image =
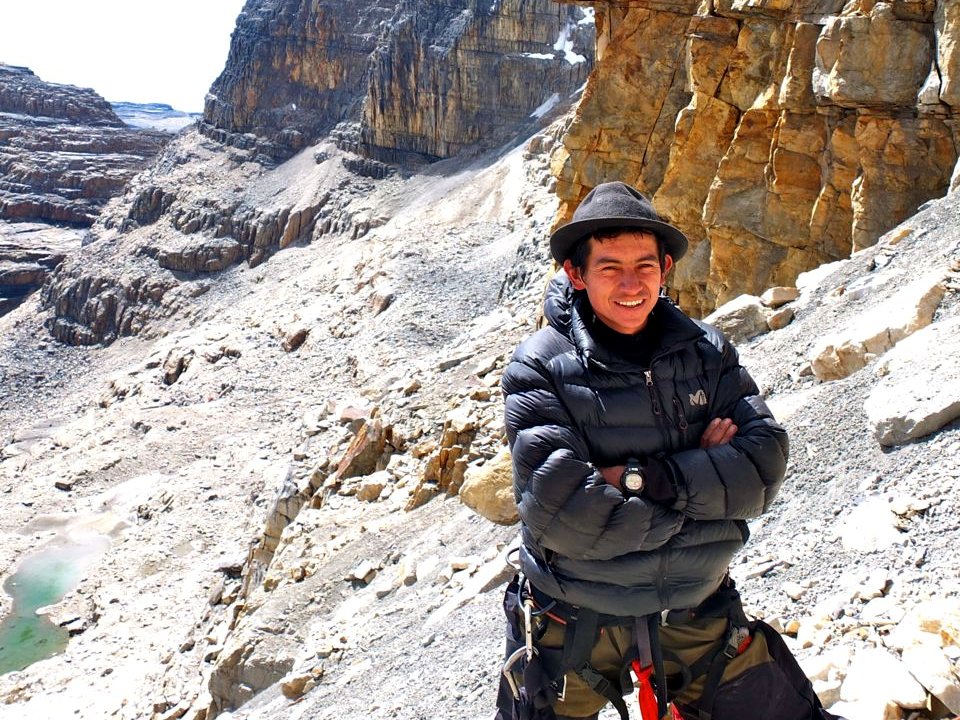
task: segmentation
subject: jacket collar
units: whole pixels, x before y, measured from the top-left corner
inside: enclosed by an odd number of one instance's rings
[[[636,370],[636,365],[619,353],[616,348],[599,342],[591,329],[591,324],[594,320],[593,310],[584,291],[576,291],[572,286],[565,272],[561,270],[554,276],[548,287],[544,303],[544,313],[550,325],[572,342],[581,361],[586,364],[591,362],[609,370],[626,369]],[[704,335],[704,331],[680,310],[668,298],[660,297],[653,312],[657,314],[661,331],[659,346],[654,354],[654,358],[668,353],[678,346],[691,342]]]

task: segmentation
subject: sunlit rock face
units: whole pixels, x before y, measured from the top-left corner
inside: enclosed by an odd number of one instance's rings
[[[446,158],[504,128],[514,128],[569,96],[585,81],[592,62],[594,42],[593,12],[585,8],[561,7],[551,0],[470,0],[466,2],[423,2],[399,13],[386,41],[372,56],[369,91],[363,110],[362,142],[376,155],[391,159],[399,151]]]
[[[408,156],[449,157],[466,146],[517,125],[553,102],[564,101],[585,81],[593,56],[592,9],[559,6],[551,0],[434,0],[414,3],[383,0],[362,3],[325,0],[249,0],[236,24],[227,65],[208,95],[202,126],[206,134],[228,144],[257,149],[274,158],[288,157],[345,121],[354,125],[345,141],[355,149],[388,161]]]
[[[658,210],[690,235],[692,249],[672,279],[672,289],[683,307],[701,313],[742,293],[758,293],[767,287],[791,283],[799,272],[873,244],[886,231],[916,211],[923,202],[946,193],[957,158],[957,133],[960,14],[955,3],[930,0],[721,0],[673,3],[637,0],[627,7],[597,2],[598,58],[573,124],[553,160],[562,203],[559,221],[569,217],[581,198],[599,182],[616,179],[631,182],[653,197]]]

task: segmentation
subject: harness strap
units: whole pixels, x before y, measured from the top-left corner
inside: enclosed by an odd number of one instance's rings
[[[656,694],[658,710],[658,718],[666,717],[668,710],[668,699],[665,678],[664,657],[660,637],[660,625],[662,617],[660,613],[654,613],[646,617],[656,683]]]
[[[733,623],[728,623],[728,627],[720,648],[715,652],[710,660],[709,666],[704,683],[704,688],[700,698],[698,711],[700,720],[711,720],[714,702],[724,672],[731,659],[736,656],[736,648],[731,656],[730,651],[730,641],[734,631]]]
[[[618,689],[605,677],[589,664],[589,660],[599,635],[599,614],[591,609],[580,606],[571,606],[571,615],[566,625],[560,672],[560,676],[553,681],[553,686],[561,699],[566,688],[556,686],[564,682],[564,670],[569,669],[584,681],[592,690],[612,703],[619,713],[622,720],[629,720],[629,711]]]
[[[711,720],[714,703],[724,673],[730,661],[745,651],[752,640],[749,622],[743,610],[739,595],[732,581],[727,577],[719,590],[698,607],[694,612],[688,613],[689,617],[726,618],[727,623],[721,643],[714,651],[709,651],[688,666],[672,653],[667,653],[668,659],[680,666],[683,680],[681,687],[669,689],[674,695],[679,694],[695,679],[705,675],[704,688],[696,704],[699,720]]]

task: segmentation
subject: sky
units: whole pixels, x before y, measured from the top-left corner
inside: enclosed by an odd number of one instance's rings
[[[42,80],[92,88],[109,101],[152,102],[167,103],[180,111],[202,112],[205,93],[224,67],[228,53],[230,36],[244,0],[0,0],[0,63],[30,67]]]

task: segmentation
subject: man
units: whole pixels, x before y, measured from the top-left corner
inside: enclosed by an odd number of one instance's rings
[[[749,537],[746,521],[768,510],[783,480],[788,452],[787,435],[773,418],[733,348],[716,329],[687,317],[661,293],[670,269],[686,253],[687,239],[678,229],[660,220],[647,198],[623,182],[600,184],[585,197],[570,221],[551,236],[551,253],[563,269],[552,281],[545,300],[547,326],[519,345],[503,377],[506,429],[513,456],[515,494],[521,519],[520,578],[505,599],[512,628],[498,718],[593,718],[609,700],[627,720],[621,696],[631,688],[624,675],[632,665],[639,678],[654,674],[657,697],[641,686],[644,717],[666,713],[667,665],[683,687],[672,693],[676,708],[720,720],[732,720],[740,707],[717,691],[718,684],[768,661],[747,658],[750,641],[738,596],[726,575],[729,562]],[[789,720],[801,717],[782,699],[782,713],[761,713],[756,716]],[[734,649],[718,669],[708,667],[728,646]],[[669,610],[674,621],[660,627],[661,612]]]

